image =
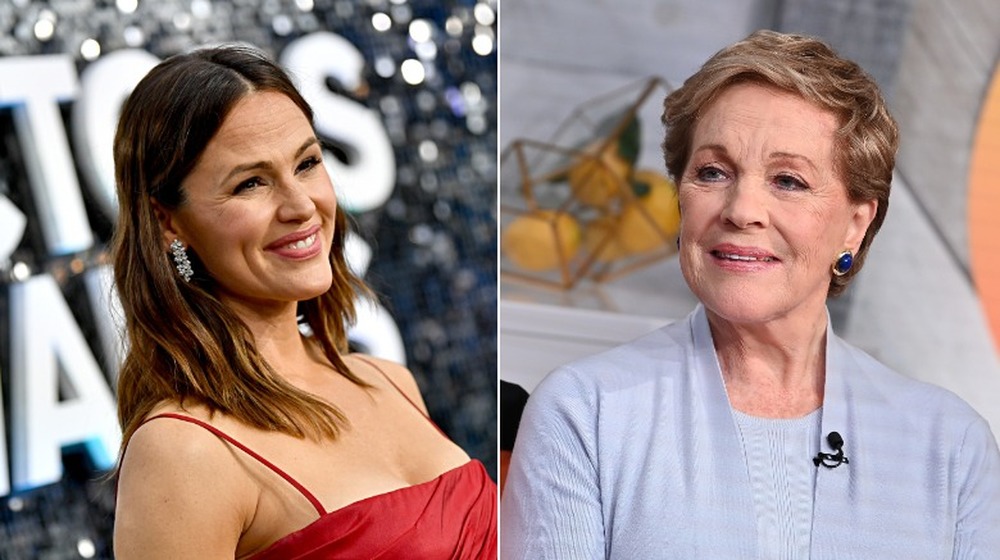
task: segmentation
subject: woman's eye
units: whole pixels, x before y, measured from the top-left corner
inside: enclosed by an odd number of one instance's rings
[[[706,166],[697,170],[697,179],[701,181],[714,182],[723,180],[726,178],[726,174],[721,170],[714,166]]]
[[[804,182],[793,176],[789,175],[779,175],[775,177],[774,182],[777,187],[783,190],[799,190],[807,188]]]
[[[264,183],[260,177],[253,177],[242,182],[238,184],[234,190],[234,194],[239,194],[245,191],[253,189],[262,185]]]
[[[305,171],[311,169],[316,166],[321,162],[320,158],[314,156],[310,156],[301,162],[297,168],[297,172]]]

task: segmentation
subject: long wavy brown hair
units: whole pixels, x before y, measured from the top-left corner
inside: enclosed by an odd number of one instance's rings
[[[119,212],[112,245],[115,284],[124,310],[128,348],[118,379],[118,415],[123,431],[123,449],[139,425],[157,404],[169,400],[205,404],[212,413],[223,413],[251,426],[301,437],[335,439],[348,421],[337,407],[285,382],[259,354],[251,331],[215,294],[213,281],[192,250],[188,251],[196,273],[188,283],[182,280],[173,268],[154,210],[153,200],[170,211],[187,203],[182,183],[237,101],[254,92],[273,91],[288,96],[312,122],[314,113],[283,70],[258,51],[246,46],[228,45],[174,56],[157,65],[137,86],[124,104],[113,145]],[[299,304],[299,310],[334,369],[355,383],[368,386],[348,369],[341,357],[347,346],[346,327],[355,319],[354,295],[369,293],[363,282],[351,273],[344,259],[347,218],[338,206],[330,260],[334,279],[328,292]]]

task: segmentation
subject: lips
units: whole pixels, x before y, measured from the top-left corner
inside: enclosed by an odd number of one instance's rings
[[[293,249],[303,249],[312,245],[315,241],[317,237],[315,233],[303,239],[288,244],[284,246],[284,248]]]
[[[767,263],[780,261],[777,257],[767,250],[755,247],[740,246],[729,244],[721,244],[710,249],[709,253],[714,257],[720,260],[743,263]]]
[[[320,229],[320,225],[315,225],[309,228],[289,234],[277,239],[264,248],[268,250],[289,249],[300,249],[310,246],[314,243]]]
[[[776,259],[772,257],[759,257],[753,256],[712,251],[713,256],[724,259],[736,261],[751,262],[772,262]]]
[[[322,249],[322,243],[319,237],[320,226],[316,225],[306,229],[286,235],[274,241],[265,247],[265,250],[285,258],[297,260],[306,259],[310,258],[320,253]]]

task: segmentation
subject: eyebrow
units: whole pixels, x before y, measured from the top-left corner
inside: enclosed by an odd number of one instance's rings
[[[262,160],[260,161],[238,165],[231,169],[221,182],[224,184],[229,182],[235,176],[241,173],[252,170],[257,169],[269,168],[273,167],[272,162]],[[307,139],[296,151],[292,159],[297,159],[309,148],[313,145],[318,145],[320,141],[314,136]]]
[[[772,152],[768,155],[768,160],[783,159],[791,159],[803,162],[814,170],[818,170],[817,166],[813,163],[811,159],[803,155],[787,152],[778,151]],[[718,144],[706,144],[699,147],[692,152],[692,155],[703,151],[720,152],[728,156],[728,151],[725,146]]]
[[[803,162],[816,171],[817,169],[816,165],[807,157],[803,155],[785,152],[773,152],[769,155],[769,159],[791,159]]]

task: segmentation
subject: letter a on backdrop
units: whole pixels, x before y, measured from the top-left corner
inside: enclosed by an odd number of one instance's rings
[[[11,413],[11,479],[15,492],[59,481],[62,474],[62,448],[83,443],[96,469],[107,469],[113,466],[120,439],[112,393],[57,284],[51,276],[44,274],[10,286],[11,369],[9,373]]]

